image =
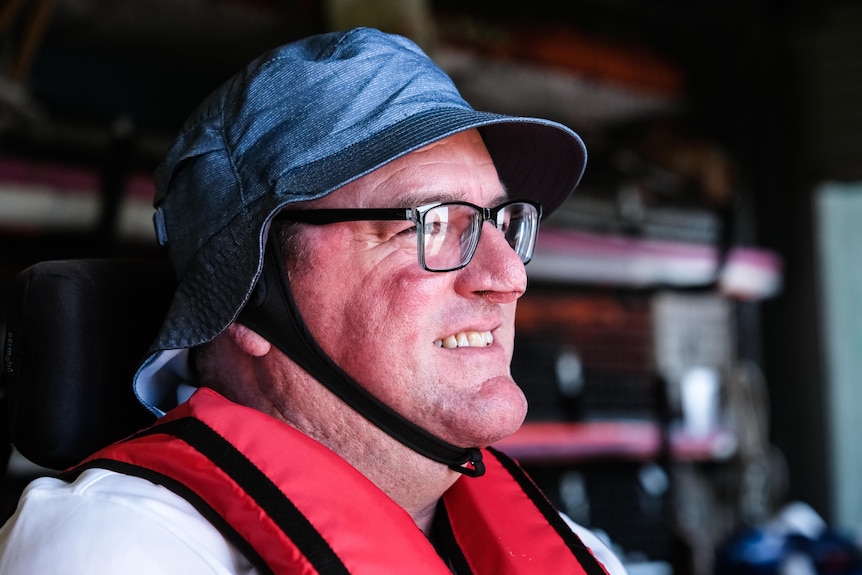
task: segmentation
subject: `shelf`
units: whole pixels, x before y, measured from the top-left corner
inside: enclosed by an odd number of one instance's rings
[[[543,228],[539,235],[534,257],[527,268],[529,278],[544,281],[565,283],[602,284],[629,287],[665,287],[686,288],[715,285],[716,289],[729,296],[745,300],[765,299],[778,293],[781,288],[781,260],[774,253],[756,248],[737,246],[729,251],[723,266],[719,269],[719,251],[711,245],[612,235],[606,235],[570,230]]]
[[[546,465],[579,463],[590,461],[653,461],[661,455],[662,441],[661,430],[656,423],[637,421],[608,421],[604,422],[527,422],[513,435],[495,444],[497,448],[524,464],[537,464]],[[732,434],[721,429],[705,436],[693,436],[682,429],[676,429],[670,433],[673,460],[678,461],[711,461],[728,459],[736,450],[736,440]]]
[[[612,83],[601,81],[548,65],[520,62],[502,61],[480,56],[473,52],[449,47],[434,52],[434,59],[451,77],[466,100],[478,108],[484,108],[498,112],[550,118],[581,127],[606,126],[628,122],[641,118],[678,111],[682,105],[676,95],[638,91]]]
[[[0,229],[25,236],[46,232],[73,232],[84,233],[94,230],[98,223],[103,205],[101,176],[95,168],[42,162],[32,160],[1,158],[0,163]],[[128,176],[119,208],[116,232],[121,239],[139,243],[155,243],[152,225],[152,201],[154,190],[151,175],[136,171]]]

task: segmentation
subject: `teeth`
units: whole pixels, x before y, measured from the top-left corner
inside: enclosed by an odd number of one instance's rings
[[[481,332],[475,331],[467,331],[455,334],[434,342],[438,347],[442,347],[448,349],[452,349],[460,347],[485,347],[493,343],[493,336],[490,331]]]

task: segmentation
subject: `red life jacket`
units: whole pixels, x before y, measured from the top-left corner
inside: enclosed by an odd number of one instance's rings
[[[230,402],[209,389],[200,389],[191,399],[166,415],[150,428],[94,454],[67,474],[68,479],[93,466],[148,478],[187,499],[263,573],[288,574],[447,575],[451,572],[424,534],[406,512],[351,465],[299,431],[256,410]],[[461,477],[442,498],[459,556],[456,562],[478,575],[528,575],[558,573],[589,575],[607,575],[605,570],[515,463],[495,450],[485,451],[486,474],[478,478]]]

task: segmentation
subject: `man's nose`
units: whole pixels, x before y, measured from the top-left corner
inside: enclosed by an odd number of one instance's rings
[[[508,303],[516,300],[524,293],[527,283],[526,270],[521,258],[509,244],[504,235],[491,221],[485,221],[483,226],[481,235],[473,257],[467,265],[459,271],[459,290],[471,293],[481,293],[485,298],[498,303]]]

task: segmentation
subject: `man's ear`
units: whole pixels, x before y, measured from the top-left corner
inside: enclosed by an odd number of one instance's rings
[[[238,323],[234,323],[227,327],[226,333],[232,342],[246,353],[252,356],[259,357],[266,355],[271,350],[272,344],[256,332],[244,325]]]

